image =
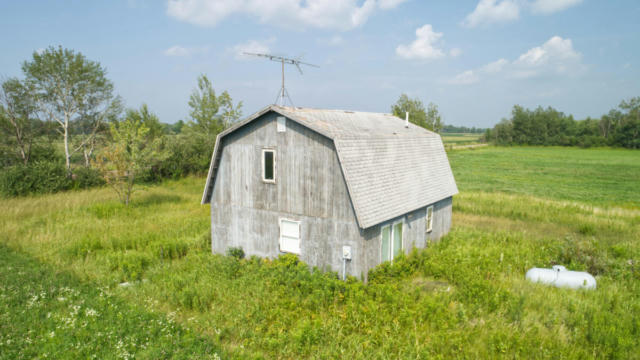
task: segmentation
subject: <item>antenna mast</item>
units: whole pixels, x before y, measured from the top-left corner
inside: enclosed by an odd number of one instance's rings
[[[303,74],[302,70],[300,65],[304,65],[319,68],[319,66],[312,64],[303,62],[298,59],[287,58],[285,57],[268,54],[256,53],[252,53],[244,52],[245,55],[248,55],[267,58],[272,61],[280,62],[282,67],[281,74],[282,81],[280,90],[276,99],[276,103],[281,106],[284,106],[286,97],[293,107],[293,103],[288,93],[285,88],[285,77],[284,68],[285,64],[295,65],[301,74]]]

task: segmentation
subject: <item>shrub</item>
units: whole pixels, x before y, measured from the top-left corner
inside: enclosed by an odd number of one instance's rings
[[[74,168],[72,177],[73,181],[73,189],[85,189],[93,187],[101,186],[105,184],[105,182],[100,173],[97,169],[85,167],[79,167],[75,169]]]
[[[17,165],[4,169],[0,177],[0,193],[4,196],[22,196],[31,194],[46,193],[52,193],[70,189],[73,183],[66,170],[64,164],[56,162],[37,162],[31,165]]]
[[[242,248],[243,247],[231,247],[227,249],[226,255],[232,257],[239,259],[243,259],[245,256],[245,254]]]

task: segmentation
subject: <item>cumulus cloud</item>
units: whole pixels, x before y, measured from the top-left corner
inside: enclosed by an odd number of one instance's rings
[[[401,57],[407,59],[437,59],[445,56],[444,51],[438,46],[443,33],[439,32],[435,32],[430,24],[426,24],[415,31],[416,35],[416,39],[411,44],[405,45],[399,45],[396,49],[396,54]]]
[[[473,12],[466,16],[465,20],[463,21],[463,25],[470,27],[475,27],[481,25],[485,25],[493,23],[507,22],[519,19],[519,6],[514,0],[480,0]]]
[[[271,38],[266,40],[261,41],[255,40],[250,40],[246,42],[235,45],[231,50],[231,51],[237,59],[245,59],[253,57],[244,53],[270,53],[269,44],[275,42],[276,38]]]
[[[513,21],[519,19],[521,10],[527,10],[535,14],[546,15],[562,11],[581,3],[584,0],[533,0],[529,2],[522,0],[480,0],[472,13],[468,14],[461,24],[468,27],[474,27],[496,23],[501,23]]]
[[[510,61],[502,58],[493,62],[487,64],[477,69],[465,71],[449,79],[448,83],[461,85],[474,83],[480,81],[482,76],[494,76],[501,74],[508,78],[522,79],[535,77],[545,75],[573,75],[578,74],[586,68],[582,63],[582,55],[574,49],[571,39],[564,39],[558,36],[554,36],[543,44],[532,48],[520,55],[517,59]]]
[[[535,0],[530,4],[532,12],[539,14],[549,14],[557,12],[562,11],[570,7],[580,4],[583,0]]]
[[[564,74],[577,72],[583,67],[581,63],[581,54],[574,50],[571,39],[564,39],[558,36],[554,36],[542,45],[531,49],[519,56],[519,58],[513,62],[514,70],[514,75],[518,77],[530,77],[535,76],[543,72],[554,72],[558,74]]]
[[[487,73],[497,73],[501,71],[505,66],[509,64],[509,63],[506,59],[500,58],[502,59],[497,60],[486,65],[481,68],[482,72]]]
[[[357,0],[344,0],[340,1],[328,0],[272,0],[268,1],[248,0],[168,0],[167,14],[179,20],[202,26],[214,26],[227,17],[236,14],[243,14],[257,19],[259,22],[286,27],[308,27],[343,30],[349,30],[363,25],[374,12],[379,9],[384,10],[392,9],[406,0],[366,0],[359,6]]]

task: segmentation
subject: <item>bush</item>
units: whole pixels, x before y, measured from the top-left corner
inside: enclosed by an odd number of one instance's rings
[[[245,256],[245,254],[242,248],[243,247],[231,247],[227,249],[226,255],[232,257],[239,259],[243,259]]]
[[[105,184],[105,182],[100,173],[97,169],[85,167],[79,167],[75,169],[74,168],[72,177],[73,181],[73,189],[87,189],[93,187],[101,186]]]
[[[66,170],[64,164],[55,162],[37,162],[31,165],[17,165],[5,168],[0,176],[0,193],[4,196],[22,196],[31,194],[48,193],[52,193],[70,189],[74,185]]]

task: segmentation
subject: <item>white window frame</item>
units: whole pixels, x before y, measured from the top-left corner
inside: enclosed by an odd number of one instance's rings
[[[425,232],[427,233],[431,233],[433,229],[434,205],[431,205],[426,208],[425,223]],[[431,210],[431,216],[428,215]]]
[[[276,161],[276,153],[275,149],[271,148],[263,148],[261,153],[262,173],[262,181],[266,183],[275,183],[276,181],[276,168],[277,170]],[[273,154],[273,179],[266,179],[265,177],[266,173],[265,154],[265,153],[270,152]]]
[[[276,120],[277,128],[277,132],[286,132],[286,117],[282,116],[278,116]]]
[[[401,249],[404,253],[404,238],[405,234],[404,227],[404,221],[401,219],[388,224],[381,227],[380,238],[380,262],[387,261],[382,259],[384,258],[382,251],[382,235],[384,227],[390,227],[390,241],[389,245],[390,257],[389,255],[390,260],[388,261],[393,261],[394,259],[393,247],[395,239],[394,234],[394,228],[398,223],[402,224],[402,235],[400,240],[401,244]]]
[[[280,252],[298,254],[298,256],[301,252],[300,248],[301,249],[300,245],[301,241],[301,221],[285,218],[279,218],[279,248]],[[287,236],[283,236],[282,230],[283,226],[283,221],[292,223],[296,223],[298,227],[298,239],[291,237]],[[288,242],[297,240],[297,246],[293,246],[292,248],[288,248],[282,244],[288,240]]]

